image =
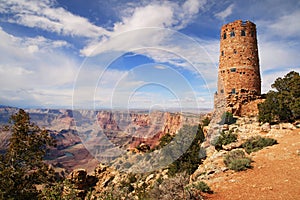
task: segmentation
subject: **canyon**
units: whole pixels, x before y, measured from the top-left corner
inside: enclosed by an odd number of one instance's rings
[[[119,152],[137,151],[136,147],[145,146],[150,149],[155,148],[159,143],[159,139],[166,134],[175,135],[184,124],[193,125],[199,124],[200,119],[204,114],[187,113],[156,111],[149,112],[145,110],[135,110],[131,111],[123,110],[79,110],[57,109],[26,109],[30,116],[31,121],[41,128],[48,130],[51,135],[56,141],[56,146],[51,148],[44,159],[55,168],[59,172],[68,173],[77,168],[85,168],[89,172],[93,171],[100,161],[110,161],[116,158]],[[1,128],[0,141],[0,152],[4,153],[9,144],[10,131],[6,130],[4,126],[8,125],[9,117],[18,111],[18,108],[1,106],[0,109],[0,122]]]

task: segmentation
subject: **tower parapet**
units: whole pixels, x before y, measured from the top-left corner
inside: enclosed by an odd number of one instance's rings
[[[256,25],[252,22],[248,21],[236,20],[236,21],[223,25],[221,29],[220,40],[220,53],[218,75],[218,90],[215,96],[215,105],[223,99],[226,103],[225,104],[227,110],[237,115],[241,115],[241,107],[249,102],[259,98],[261,94],[261,81],[260,72],[258,51],[256,31]]]

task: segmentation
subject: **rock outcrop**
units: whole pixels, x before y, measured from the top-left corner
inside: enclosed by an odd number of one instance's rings
[[[69,181],[71,185],[70,186],[66,185],[64,189],[65,196],[72,192],[76,194],[76,196],[82,199],[84,199],[87,193],[91,188],[95,186],[98,180],[96,176],[92,175],[88,175],[85,169],[77,169],[73,171],[72,171],[68,177],[67,178]],[[71,190],[75,190],[76,191],[71,191]]]

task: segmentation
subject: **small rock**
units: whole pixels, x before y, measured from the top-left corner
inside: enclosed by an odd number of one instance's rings
[[[228,124],[224,124],[222,128],[222,130],[227,131],[225,130],[229,130],[229,125]]]
[[[223,167],[222,166],[221,171],[224,172],[228,171],[228,168],[227,167]]]
[[[152,179],[153,179],[155,175],[154,174],[150,174],[145,180],[146,184],[147,183]]]
[[[265,132],[269,132],[271,129],[271,127],[269,123],[266,123],[262,125],[260,129],[261,129],[261,131]]]
[[[261,191],[269,190],[273,190],[272,186],[267,186],[269,187],[265,187],[261,188]]]
[[[276,124],[275,125],[271,125],[271,129],[280,129],[280,125]]]
[[[230,131],[236,131],[237,128],[238,130],[238,126],[236,125],[230,125],[229,128]]]
[[[241,147],[241,146],[243,142],[242,141],[238,141],[238,142],[231,143],[227,145],[221,147],[225,150],[228,151],[230,151],[237,148]]]
[[[163,174],[162,179],[168,179],[169,176],[168,175],[164,175]]]
[[[286,129],[293,130],[297,128],[292,124],[290,123],[282,123],[282,129]]]

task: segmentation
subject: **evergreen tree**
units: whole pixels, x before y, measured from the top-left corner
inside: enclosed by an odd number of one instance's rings
[[[180,138],[178,144],[182,143],[183,144],[187,141],[193,141],[185,152],[182,151],[182,155],[169,166],[169,173],[170,175],[174,175],[177,173],[181,172],[185,172],[189,174],[192,174],[198,167],[206,156],[206,154],[205,149],[201,148],[201,143],[204,142],[205,138],[203,130],[200,124],[197,126],[192,126],[184,125],[180,130],[177,136],[176,137]],[[193,140],[192,138],[189,137],[194,137]]]
[[[53,172],[43,161],[43,157],[45,156],[48,146],[54,144],[54,142],[46,130],[43,130],[34,124],[30,122],[29,114],[20,108],[19,112],[11,116],[10,122],[13,123],[11,128],[12,134],[10,141],[9,147],[6,153],[0,157],[0,199],[37,199],[39,192],[36,188],[37,184],[47,183],[54,179]]]
[[[269,91],[266,96],[266,100],[258,106],[259,110],[259,120],[262,122],[286,121],[293,121],[300,118],[300,77],[299,73],[293,71],[290,72],[282,78],[277,78],[275,82],[271,86],[277,91]]]

